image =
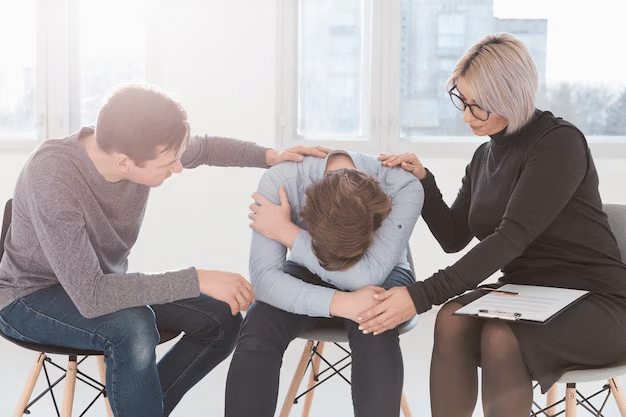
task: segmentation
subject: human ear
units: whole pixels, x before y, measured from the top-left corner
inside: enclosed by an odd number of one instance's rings
[[[133,160],[127,155],[123,153],[116,153],[114,160],[114,166],[115,170],[121,173],[126,173],[135,165]]]

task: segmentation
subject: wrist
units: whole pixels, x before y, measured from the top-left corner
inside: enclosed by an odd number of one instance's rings
[[[346,318],[347,316],[345,309],[346,301],[346,297],[348,297],[349,293],[340,291],[335,291],[331,301],[330,308],[329,312],[331,317],[341,317]]]
[[[291,250],[292,249],[298,234],[302,230],[298,226],[291,222],[288,222],[285,226],[280,228],[279,241],[282,244],[286,247]]]
[[[265,161],[267,165],[271,167],[272,166],[276,165],[278,158],[278,151],[270,148],[266,150],[265,157]]]

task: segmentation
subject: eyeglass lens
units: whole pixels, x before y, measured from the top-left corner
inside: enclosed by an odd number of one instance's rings
[[[450,91],[450,97],[453,103],[459,110],[464,111],[466,107],[469,107],[471,114],[477,119],[482,121],[486,121],[489,116],[489,112],[483,109],[479,106],[475,104],[468,104],[459,96],[455,92]]]

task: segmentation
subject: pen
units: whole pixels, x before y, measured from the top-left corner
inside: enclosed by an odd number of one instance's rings
[[[501,290],[499,288],[485,287],[478,287],[478,289],[482,290],[489,291],[492,293],[497,294],[511,296],[519,296],[519,293],[511,291]]]
[[[480,309],[477,316],[488,318],[496,318],[508,320],[518,320],[522,315],[519,313],[510,312],[494,310]]]

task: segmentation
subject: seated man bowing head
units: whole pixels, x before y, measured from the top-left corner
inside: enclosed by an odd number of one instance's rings
[[[280,369],[284,352],[289,344],[303,330],[318,326],[329,320],[338,320],[345,326],[352,351],[352,393],[355,416],[380,416],[399,415],[403,378],[403,367],[397,328],[379,335],[365,334],[358,330],[357,319],[360,313],[377,303],[374,295],[383,288],[408,285],[414,281],[407,258],[408,241],[423,204],[423,190],[420,182],[404,170],[383,167],[374,156],[354,152],[332,151],[325,159],[305,157],[301,163],[287,163],[269,169],[261,179],[250,214],[253,232],[250,257],[250,275],[256,298],[245,318],[229,371],[226,389],[226,416],[274,416],[277,401]]]

